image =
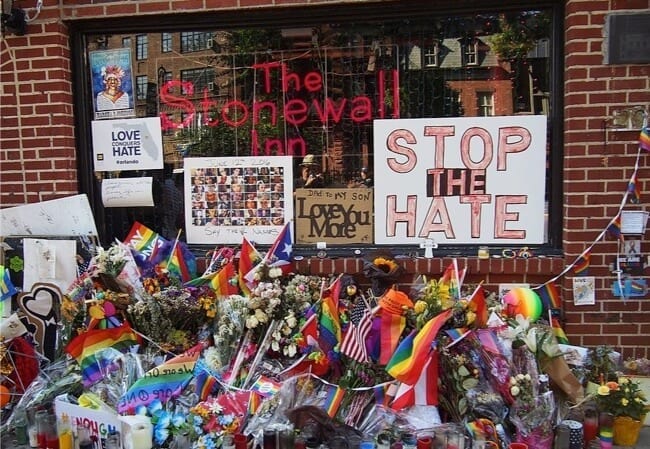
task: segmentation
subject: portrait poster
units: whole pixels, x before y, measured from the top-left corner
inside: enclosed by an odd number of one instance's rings
[[[375,244],[404,244],[419,245],[425,238],[441,244],[543,244],[545,239],[547,116],[499,116],[495,117],[427,118],[417,119],[375,120],[373,128],[374,152],[374,178],[385,182],[374,182],[375,221]]]
[[[251,156],[249,157],[228,157],[184,158],[184,177],[185,215],[187,242],[202,244],[241,244],[244,236],[254,244],[273,244],[286,223],[293,219],[293,173],[291,156]]]
[[[91,72],[91,78],[95,120],[122,118],[135,116],[134,98],[135,94],[131,61],[131,48],[120,48],[120,49],[91,51],[89,55],[89,64]]]
[[[352,243],[371,244],[373,240],[373,194],[371,188],[329,189],[321,188],[319,189],[296,189],[295,198],[295,209],[296,243],[311,243],[324,242],[328,244],[348,244]]]

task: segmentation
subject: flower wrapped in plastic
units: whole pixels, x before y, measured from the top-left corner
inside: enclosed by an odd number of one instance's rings
[[[468,392],[478,386],[481,378],[481,371],[476,352],[470,342],[463,340],[451,347],[447,346],[441,349],[439,364],[440,379],[438,384],[439,390],[438,397],[442,411],[446,412],[449,421],[462,422],[469,411],[467,397]]]
[[[213,336],[214,341],[213,360],[212,368],[217,372],[223,372],[230,364],[240,346],[246,327],[246,319],[248,315],[248,301],[245,297],[238,295],[231,295],[220,300],[218,304],[218,316]]]
[[[243,390],[236,391],[222,391],[215,397],[210,397],[190,408],[188,421],[191,426],[190,433],[192,442],[192,448],[202,448],[217,447],[225,434],[234,434],[240,432],[245,424],[251,392]]]
[[[510,420],[516,429],[515,441],[526,443],[531,449],[550,449],[553,440],[556,417],[556,405],[553,391],[545,391],[535,394],[537,382],[529,373],[518,373],[512,377],[509,383],[510,391],[514,401],[510,408]]]

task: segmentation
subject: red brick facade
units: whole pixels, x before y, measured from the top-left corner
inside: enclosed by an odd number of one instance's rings
[[[650,65],[603,65],[603,27],[606,14],[620,10],[648,10],[649,0],[566,1],[565,27],[564,142],[564,207],[563,258],[502,259],[480,260],[473,258],[460,259],[458,263],[469,268],[468,282],[485,281],[486,286],[493,289],[502,282],[526,282],[536,285],[558,275],[587,247],[593,243],[618,209],[634,166],[639,132],[603,130],[603,121],[617,109],[650,105]],[[98,3],[87,0],[45,0],[39,16],[29,23],[25,37],[6,34],[0,42],[0,114],[1,118],[0,149],[0,205],[6,207],[56,198],[78,193],[73,98],[78,89],[72,85],[68,24],[84,19],[128,17],[147,14],[176,14],[180,22],[184,12],[240,8],[268,8],[340,4],[343,8],[346,1],[254,0],[103,1]],[[605,239],[595,243],[592,250],[590,274],[597,278],[597,300],[595,306],[573,306],[571,272],[559,277],[566,316],[566,331],[572,343],[589,346],[606,343],[622,350],[626,356],[650,357],[650,299],[623,301],[611,294],[611,285],[615,278],[610,269],[617,252],[616,242]],[[312,258],[299,263],[300,270],[312,273],[359,272],[363,261],[354,258],[326,259]],[[417,259],[404,262],[410,276],[417,273],[439,275],[449,259]],[[643,201],[632,208],[644,210],[650,188],[647,154],[642,154],[638,176]],[[20,2],[31,18],[35,16],[35,2]],[[650,247],[646,234],[642,241],[641,253],[649,253]]]

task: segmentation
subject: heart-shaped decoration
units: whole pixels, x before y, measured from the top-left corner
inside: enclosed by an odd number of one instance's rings
[[[29,323],[35,327],[34,338],[39,347],[41,353],[52,361],[56,358],[57,336],[57,326],[62,295],[61,291],[56,285],[48,283],[37,283],[32,286],[31,292],[24,292],[19,295],[17,299],[18,306],[25,314]]]

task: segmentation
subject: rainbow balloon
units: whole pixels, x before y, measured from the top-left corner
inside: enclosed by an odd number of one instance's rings
[[[541,316],[542,310],[542,301],[536,292],[529,288],[520,287],[516,287],[506,293],[503,298],[503,302],[505,306],[505,310],[508,316],[514,317],[519,314],[533,322],[535,322]]]

